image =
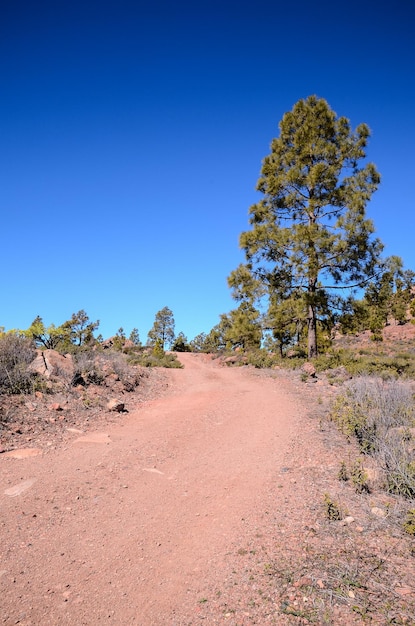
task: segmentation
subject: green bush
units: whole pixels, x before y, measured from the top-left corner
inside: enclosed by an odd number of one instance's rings
[[[144,367],[153,367],[176,368],[182,368],[183,366],[177,358],[175,354],[168,353],[162,352],[164,353],[159,355],[153,351],[151,352],[144,352],[141,354],[135,354],[129,357],[129,363],[133,365],[138,365]]]

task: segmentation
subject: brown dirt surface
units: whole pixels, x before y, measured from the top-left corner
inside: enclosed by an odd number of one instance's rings
[[[191,626],[222,624],[233,626],[272,624],[412,624],[415,612],[414,553],[399,524],[399,502],[384,494],[356,495],[348,484],[338,481],[339,462],[357,453],[322,416],[333,391],[323,381],[305,383],[282,372],[261,372],[248,367],[226,367],[206,355],[184,354],[179,356],[185,367],[156,375],[159,393],[154,389],[130,413],[90,420],[81,427],[40,434],[25,443],[39,454],[0,455],[1,560],[0,565],[0,624],[42,625]],[[354,520],[334,522],[326,519],[323,500],[328,493]]]

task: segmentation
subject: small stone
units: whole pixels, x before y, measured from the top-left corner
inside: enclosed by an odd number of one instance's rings
[[[42,450],[37,448],[24,448],[22,449],[17,449],[6,452],[2,455],[5,457],[20,459],[28,458],[40,455],[42,454]]]
[[[107,404],[107,408],[109,411],[118,412],[123,412],[125,409],[125,404],[115,399],[110,399]]]
[[[60,403],[59,403],[55,402],[57,403],[52,403],[49,408],[54,411],[62,411],[64,410]]]
[[[311,377],[315,377],[316,375],[316,370],[313,364],[309,362],[305,362],[301,368],[301,369],[304,373]]]
[[[408,587],[397,587],[399,588],[395,588],[395,592],[399,594],[400,595],[408,595],[414,593],[414,591],[412,588]]]
[[[298,581],[294,583],[294,587],[299,588],[297,587],[310,586],[312,583],[312,579],[308,577],[303,577],[298,580]]]
[[[386,512],[382,509],[378,507],[374,507],[372,508],[371,509],[371,513],[377,517],[384,518],[386,517]]]
[[[36,479],[29,479],[25,481],[23,481],[12,487],[5,490],[4,494],[11,497],[15,497],[21,494],[30,488],[36,481]]]

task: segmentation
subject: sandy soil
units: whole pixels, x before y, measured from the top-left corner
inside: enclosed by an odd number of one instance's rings
[[[350,590],[326,619],[315,602],[311,614],[303,610],[312,586],[321,594],[328,590],[332,574],[320,554],[330,553],[340,540],[343,555],[357,553],[359,541],[374,554],[385,549],[375,532],[362,538],[363,527],[338,526],[337,536],[327,535],[321,505],[323,492],[339,482],[336,477],[342,442],[320,433],[310,412],[310,398],[304,385],[298,389],[281,376],[276,378],[261,375],[249,368],[226,368],[204,355],[180,354],[185,369],[166,371],[168,386],[159,398],[148,402],[100,431],[71,432],[68,441],[44,454],[22,458],[0,455],[1,560],[0,567],[0,624],[47,625],[187,626],[205,624],[297,624],[319,623],[346,624],[361,623],[361,617],[350,610]],[[406,566],[390,583],[407,602],[412,595],[410,572]],[[308,562],[307,580],[301,564]],[[391,538],[390,549],[398,554]],[[310,553],[318,556],[310,563]],[[400,615],[408,615],[400,605]]]
[[[45,456],[21,459],[1,458],[2,561],[1,570],[3,624],[40,624],[190,624],[200,599],[199,590],[220,585],[225,552],[255,523],[264,495],[281,463],[299,416],[298,405],[271,379],[258,381],[245,370],[219,367],[207,357],[186,354],[180,357],[185,365],[183,370],[169,370],[170,390],[165,397],[148,403],[140,410],[104,432],[90,432],[87,436],[74,433],[71,444]]]

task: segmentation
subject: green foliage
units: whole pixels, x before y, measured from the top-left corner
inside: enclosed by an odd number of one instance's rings
[[[175,368],[182,368],[183,366],[177,358],[175,354],[151,350],[152,351],[146,350],[140,353],[134,353],[129,356],[129,363],[135,365],[139,365],[143,367],[152,367]]]
[[[69,335],[67,329],[62,326],[57,327],[53,324],[47,327],[45,327],[43,320],[40,316],[37,316],[28,329],[22,332],[27,338],[32,339],[37,347],[41,348],[57,350],[61,346],[69,342]]]
[[[324,497],[325,512],[326,516],[329,521],[339,521],[344,518],[343,512],[338,502],[333,499],[329,494],[325,494]]]
[[[368,304],[366,300],[357,300],[353,298],[350,298],[343,301],[342,312],[339,318],[339,329],[342,334],[355,334],[363,331],[369,329],[370,323],[370,312]]]
[[[90,347],[95,341],[93,333],[99,327],[99,321],[94,322],[90,322],[88,316],[84,310],[72,314],[71,318],[59,326],[51,325],[46,327],[41,317],[37,316],[27,330],[23,331],[23,334],[34,341],[37,347],[56,350],[62,353],[69,352],[73,352],[80,348],[84,349]]]
[[[162,345],[163,350],[168,347],[173,343],[175,336],[174,330],[175,328],[175,323],[173,313],[168,307],[165,307],[156,313],[156,314],[154,323],[148,334],[149,345],[154,345],[158,339],[160,340]]]
[[[155,358],[160,359],[162,359],[165,355],[165,353],[163,343],[161,339],[157,338],[152,349],[152,354]]]
[[[208,352],[211,350],[207,349],[207,334],[203,332],[194,337],[190,342],[190,345],[191,351],[196,352]]]
[[[190,352],[191,348],[186,337],[183,332],[180,332],[175,339],[175,340],[171,347],[172,351],[177,352]]]
[[[94,332],[99,326],[100,321],[91,322],[86,312],[82,309],[75,313],[73,313],[70,319],[65,322],[62,326],[67,332],[69,337],[70,342],[73,346],[82,347],[92,346],[94,342]]]
[[[349,476],[346,464],[344,461],[342,461],[338,475],[338,479],[341,481],[347,482],[349,480]]]
[[[121,351],[123,348],[126,340],[126,336],[123,327],[120,327],[117,332],[113,339],[113,346],[115,350]]]
[[[296,103],[292,111],[285,114],[280,124],[280,135],[271,143],[271,154],[264,159],[257,188],[265,197],[250,209],[251,230],[241,234],[240,243],[245,252],[247,262],[230,275],[229,282],[236,299],[262,297],[261,286],[267,305],[271,305],[269,318],[276,317],[279,323],[274,329],[283,343],[288,343],[294,336],[292,329],[298,319],[307,324],[308,356],[313,358],[317,353],[317,332],[319,323],[328,323],[339,300],[332,290],[363,284],[375,272],[382,246],[378,239],[371,239],[374,231],[372,222],[365,216],[366,205],[381,180],[373,164],[358,165],[366,156],[365,150],[370,133],[366,125],[362,124],[353,132],[346,118],[336,116],[325,100],[311,96]],[[302,305],[301,316],[293,309],[292,300]]]
[[[36,354],[33,343],[30,339],[11,333],[0,333],[0,393],[7,394],[11,394],[26,393],[33,390],[35,375],[29,370],[28,366],[34,359]]]
[[[352,482],[355,488],[357,493],[370,493],[370,489],[368,483],[368,475],[364,468],[363,463],[361,459],[357,459],[352,466],[350,473]]]
[[[133,328],[129,336],[129,340],[137,347],[141,347],[142,344],[141,343],[139,335],[139,332],[137,328]]]
[[[410,509],[407,513],[405,523],[404,521],[403,527],[405,531],[409,534],[413,536],[415,536],[415,509]]]
[[[238,308],[229,313],[227,321],[227,327],[224,333],[224,340],[225,344],[234,348],[241,348],[245,350],[256,349],[260,347],[262,335],[262,331],[259,312],[248,302],[242,302]]]

